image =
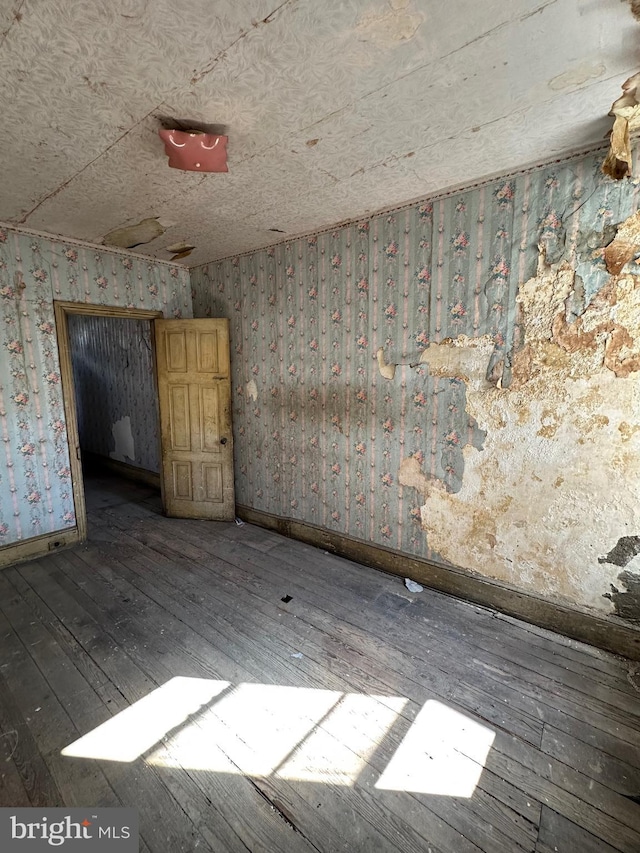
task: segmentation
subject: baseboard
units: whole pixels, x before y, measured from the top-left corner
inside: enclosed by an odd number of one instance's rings
[[[374,568],[403,577],[410,577],[426,586],[471,602],[488,607],[538,626],[633,660],[640,660],[640,627],[625,624],[615,617],[600,616],[581,609],[552,601],[504,583],[407,555],[400,552],[340,534],[315,525],[294,519],[277,516],[237,504],[236,513],[241,519]]]
[[[121,477],[150,486],[154,488],[160,489],[161,485],[161,480],[159,474],[140,467],[91,452],[86,451],[82,451],[83,464],[94,469],[105,469],[111,471]]]
[[[78,528],[74,527],[16,542],[0,547],[0,569],[44,556],[52,552],[64,549],[79,542]]]

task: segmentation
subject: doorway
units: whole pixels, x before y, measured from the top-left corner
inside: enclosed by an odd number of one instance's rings
[[[162,312],[78,303],[54,302],[59,346],[61,380],[69,445],[71,476],[79,540],[87,539],[87,503],[85,493],[83,458],[86,466],[109,468],[121,476],[133,475],[144,481],[144,465],[158,468],[156,472],[149,472],[149,483],[157,484],[162,476],[153,319],[162,318]],[[107,398],[117,391],[118,374],[131,367],[129,350],[118,352],[119,342],[129,337],[135,346],[147,347],[141,369],[148,375],[139,377],[138,386],[145,389],[143,401],[130,398],[129,411],[119,411],[113,403],[109,408]],[[96,348],[96,334],[101,321],[107,321],[101,347],[112,347],[111,358],[107,361]],[[74,362],[74,340],[77,346],[86,337],[88,355],[82,363]],[[136,442],[134,432],[139,437],[139,424],[141,417],[147,418],[147,433],[153,438]],[[131,329],[118,328],[118,321],[133,321]],[[98,425],[88,446],[91,423]],[[112,376],[107,377],[106,364],[113,366]]]

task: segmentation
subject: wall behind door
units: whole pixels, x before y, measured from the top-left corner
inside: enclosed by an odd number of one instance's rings
[[[188,269],[127,253],[30,234],[0,226],[0,519],[0,546],[76,526],[69,468],[69,453],[60,377],[53,300],[70,301],[159,310],[167,317],[191,317],[191,301]]]
[[[68,319],[75,387],[80,443],[82,450],[127,463],[146,470],[159,473],[157,395],[154,376],[150,321],[86,315],[69,315]]]

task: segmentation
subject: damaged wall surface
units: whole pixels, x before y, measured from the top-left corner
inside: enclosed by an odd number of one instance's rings
[[[629,618],[640,618],[640,604],[629,603],[632,584],[616,564],[602,560],[621,538],[640,534],[640,268],[633,262],[640,245],[636,220],[639,180],[612,181],[601,173],[602,153],[491,183],[466,192],[260,251],[191,270],[195,315],[230,317],[235,392],[236,500],[258,510],[321,525],[341,533],[493,578],[559,601]]]
[[[192,315],[188,271],[180,266],[154,261],[125,252],[110,251],[32,235],[0,227],[0,434],[3,446],[0,452],[0,546],[43,534],[75,526],[75,513],[70,479],[69,452],[61,387],[53,300],[71,301],[159,310],[167,317]]]
[[[156,473],[160,472],[159,461],[157,398],[154,376],[150,321],[81,315],[69,315],[68,319],[76,395],[78,423],[81,449],[124,462]]]

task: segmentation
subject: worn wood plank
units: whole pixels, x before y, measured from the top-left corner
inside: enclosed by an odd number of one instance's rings
[[[230,826],[227,818],[236,814],[247,814],[247,802],[240,804],[229,799],[227,787],[219,785],[205,793],[182,768],[174,772],[168,778],[154,770],[143,761],[137,761],[127,767],[115,762],[100,762],[103,768],[124,802],[135,805],[140,810],[143,830],[152,849],[161,849],[161,845],[168,842],[178,849],[190,849],[189,845],[198,841],[198,849],[210,849],[202,840],[206,839],[212,850],[223,849],[231,851],[246,849],[244,843]],[[284,851],[304,850],[304,847],[291,848],[286,842],[289,835],[271,813],[263,801],[254,797],[253,808],[255,821],[250,822],[249,827],[257,826],[259,831],[247,829],[245,833],[262,845],[276,844]],[[40,565],[34,564],[24,569],[24,573],[53,607],[59,606],[66,615],[82,609],[59,588],[56,595],[52,577]],[[133,681],[131,670],[137,666],[132,660],[126,669],[129,675],[117,691],[105,691],[113,700],[112,714],[127,707],[130,699],[141,698],[158,685],[145,674]],[[172,830],[168,835],[162,825],[162,814],[165,821],[172,820],[178,826],[187,823],[182,836]],[[115,679],[120,675],[119,658],[115,658],[109,674]],[[100,626],[94,621],[90,633],[91,639],[100,639]],[[75,627],[80,619],[75,615],[71,622]],[[215,822],[210,819],[215,811],[219,814]],[[171,793],[173,800],[167,800],[167,790]],[[88,622],[86,610],[82,621]],[[86,766],[87,762],[79,761],[80,766]],[[209,823],[202,816],[209,814]],[[159,670],[164,677],[166,670]],[[101,645],[109,645],[108,639]]]
[[[479,803],[475,803],[472,809],[475,809],[475,814],[473,822],[473,831],[477,832],[482,821],[481,813],[482,809]],[[512,832],[518,829],[518,819],[513,820],[508,817],[511,811],[509,806],[502,808],[508,814],[504,821]],[[276,655],[277,656],[265,657],[259,664],[263,671],[268,671],[269,662],[272,664],[271,669],[273,669],[273,661],[280,657]],[[491,819],[495,820],[497,815],[501,812],[501,808],[494,806],[493,811],[489,810]],[[499,849],[500,841],[498,837],[494,837],[491,844],[494,849]],[[181,621],[189,621],[189,613],[181,613]],[[199,616],[200,624],[203,618],[207,618],[208,612],[204,611]],[[272,633],[271,629],[264,630],[264,627],[261,632],[269,637]],[[284,676],[290,671],[290,664],[281,671]],[[145,607],[142,601],[135,606],[139,614],[141,607]],[[237,646],[239,642],[239,638],[236,632],[234,636],[234,644]],[[128,567],[138,559],[127,559]],[[158,583],[157,576],[154,583],[154,590]],[[129,596],[133,594],[128,590],[126,594]],[[216,602],[212,600],[211,604],[215,607]],[[196,594],[196,604],[198,600],[198,594]],[[169,607],[173,603],[169,600]],[[154,559],[157,567],[157,558]],[[123,567],[122,571],[126,571]],[[229,624],[229,628],[233,627]],[[458,814],[458,819],[461,819]],[[521,834],[523,829],[520,829]],[[251,648],[245,647],[249,650]],[[313,684],[314,682],[308,682]]]
[[[22,711],[20,700],[16,701],[4,677],[0,676],[0,731],[12,741],[10,753],[12,763],[19,777],[23,791],[19,791],[19,802],[23,802],[23,792],[27,795],[29,805],[37,807],[53,807],[63,805],[63,798],[41,754],[38,744],[31,731]],[[2,800],[1,806],[18,805],[12,800]],[[5,793],[11,795],[16,789],[15,785]]]
[[[603,751],[574,737],[567,733],[551,727],[545,727],[541,745],[542,751],[619,793],[627,797],[636,798],[640,803],[640,770],[624,761],[614,757]]]
[[[420,684],[418,671],[423,665],[404,656],[385,657],[387,651],[381,643],[373,643],[366,633],[358,632],[362,642],[357,651],[351,648],[345,638],[337,642],[333,636],[334,626],[328,615],[319,611],[317,618],[319,628],[308,619],[308,612],[297,614],[288,612],[288,607],[278,606],[253,594],[264,588],[254,576],[246,587],[238,568],[215,564],[215,600],[211,597],[195,625],[204,623],[218,602],[224,604],[224,614],[233,614],[237,609],[238,590],[242,589],[242,606],[239,618],[243,624],[251,623],[258,612],[273,620],[266,629],[262,620],[255,622],[255,630],[265,632],[271,638],[281,635],[285,646],[278,651],[285,656],[302,642],[306,652],[305,659],[299,666],[305,669],[307,660],[314,659],[323,667],[330,663],[332,675],[338,674],[340,667],[351,685],[360,681],[365,687],[372,688],[372,678],[376,678],[380,684],[393,690],[399,688],[407,677],[411,678],[414,668]],[[178,564],[168,561],[166,578],[172,586],[179,586],[181,592],[180,601],[191,601],[197,607],[205,602],[204,584],[213,578],[205,568],[183,561]],[[538,743],[542,733],[542,724],[531,719],[532,742]],[[138,555],[134,561],[127,561],[126,571],[135,570],[135,565],[142,562],[142,579],[144,575],[145,558]],[[152,565],[161,571],[164,564],[155,553]],[[428,692],[424,698],[438,694],[431,679]],[[505,708],[500,708],[497,712],[501,722],[504,722]],[[158,579],[156,575],[151,595],[156,594]],[[401,674],[392,682],[391,677],[394,670]],[[522,735],[528,737],[529,729],[524,727]],[[181,540],[179,547],[182,552],[186,546]],[[175,568],[179,568],[179,576],[175,575]],[[250,608],[244,605],[249,598]],[[326,670],[321,673],[326,679]],[[520,731],[517,721],[514,726]],[[284,632],[286,626],[292,630]]]
[[[609,807],[620,817],[627,819],[629,810],[628,803],[619,797],[608,798],[602,794],[607,792],[600,785],[593,791],[593,786],[589,779],[579,774],[574,774],[570,779],[570,785],[573,789],[587,797],[592,803],[600,805],[604,808]],[[519,760],[531,763],[535,772],[550,773],[541,762],[533,762],[531,754],[523,756],[520,752],[516,750],[515,755]],[[516,742],[513,738],[502,745],[506,748],[505,761],[514,754],[513,746]],[[577,802],[573,796],[568,796],[564,806],[572,815]],[[535,789],[531,787],[533,777],[525,773],[519,778],[528,780],[525,788],[532,796]],[[554,762],[549,766],[555,775],[567,773],[558,762]],[[562,791],[556,786],[551,786],[553,795],[558,799],[562,799]],[[637,836],[630,832],[629,838],[637,840]],[[612,822],[610,820],[607,831],[611,830]],[[635,826],[640,826],[637,822],[637,813],[636,815]],[[218,589],[217,595],[221,594]]]
[[[426,619],[420,619],[409,605],[413,603],[408,596],[379,592],[373,606],[377,608],[371,631],[376,633],[379,626],[384,625],[384,636],[395,642],[395,635],[406,644],[408,636],[422,648],[429,647],[431,655],[437,654],[437,648],[443,648],[443,640],[451,639],[465,656],[469,655],[476,666],[481,667],[492,684],[499,682],[502,686],[515,681],[514,695],[523,692],[537,703],[543,703],[550,693],[554,694],[552,713],[556,709],[595,726],[618,737],[625,737],[628,743],[640,748],[640,739],[637,728],[637,717],[609,703],[610,693],[606,691],[604,699],[592,698],[601,688],[593,682],[593,691],[578,693],[540,673],[513,664],[493,649],[484,649],[482,641],[470,628],[449,618],[445,619],[435,611]],[[253,570],[282,574],[281,564],[273,556],[273,551],[258,560],[246,556],[240,545],[232,549],[216,544],[215,550],[218,557],[235,564],[245,558]],[[355,616],[362,616],[363,602],[341,585],[340,604],[350,609]],[[320,597],[336,610],[331,598],[331,586],[325,586],[319,573],[314,578],[313,597],[315,601]],[[304,602],[311,597],[302,584],[302,590],[289,573],[286,577],[290,585],[295,585]],[[305,560],[310,569],[315,568],[315,563],[305,554]],[[407,631],[402,623],[406,618],[413,630]],[[339,583],[339,578],[332,578],[332,583]],[[584,690],[589,688],[585,681]]]
[[[479,823],[483,818],[489,820],[507,834],[517,834],[518,840],[527,844],[526,837],[531,835],[532,825],[526,820],[522,820],[510,807],[518,798],[515,791],[510,791],[505,804],[495,800],[492,796],[478,796],[471,807],[475,811],[474,824],[474,832],[478,830]],[[206,606],[197,616],[197,624],[200,628],[209,616],[209,605],[215,609],[216,600],[205,601]],[[220,604],[225,604],[225,613],[233,608],[233,599],[222,600],[219,584],[215,594]],[[529,818],[535,813],[536,802],[530,802],[520,807]],[[180,579],[181,601],[189,600],[188,589],[182,584],[183,574],[181,571]],[[390,751],[379,755],[387,762],[400,742],[396,741],[390,745]],[[357,671],[350,668],[349,686],[358,686]],[[281,630],[280,626],[274,625],[264,631],[271,638]],[[196,606],[202,597],[199,591],[194,588],[193,601]],[[300,667],[306,669],[310,659],[308,652]],[[159,582],[158,577],[156,573],[153,592],[155,598]],[[323,679],[323,683],[327,685],[327,673],[321,670],[320,675]],[[500,849],[498,838],[494,838],[492,845],[495,849]],[[182,619],[189,620],[189,615],[180,608]],[[274,654],[282,655],[282,650],[274,649]],[[363,689],[371,688],[371,684],[363,683]],[[128,567],[131,568],[132,560],[127,560]],[[306,638],[305,649],[308,649],[308,638]],[[336,685],[344,689],[344,683]],[[419,706],[415,706],[414,713],[418,710]],[[170,599],[167,605],[172,606]],[[527,798],[521,797],[522,802]],[[383,769],[383,765],[377,768]]]
[[[460,638],[459,623],[465,622],[468,632],[472,633],[474,646],[501,660],[509,673],[516,671],[521,679],[539,685],[541,677],[552,689],[556,683],[561,691],[570,686],[589,700],[596,699],[609,706],[622,709],[635,716],[640,716],[640,705],[637,694],[625,679],[605,680],[601,677],[596,680],[589,671],[574,672],[572,668],[532,654],[527,637],[517,641],[506,635],[489,610],[460,602],[448,607],[447,621],[442,620],[442,594],[427,590],[426,594],[410,596],[398,581],[392,581],[383,587],[360,568],[353,572],[353,563],[303,545],[305,558],[317,571],[317,583],[322,585],[339,583],[342,590],[349,590],[355,595],[373,605],[381,601],[381,596],[393,595],[396,589],[402,597],[401,602],[411,600],[413,607],[407,609],[404,615],[415,622],[414,628],[418,631],[428,623],[442,632],[451,626],[451,610],[460,614],[460,622],[454,620],[456,636]],[[269,551],[269,558],[278,558],[291,566],[299,566],[301,558],[294,543],[286,541]]]
[[[584,782],[580,782],[585,788],[588,784],[588,780],[584,778]],[[625,811],[627,806],[626,802],[623,802],[622,805],[623,809],[625,809]],[[575,780],[581,778],[576,774],[576,775],[573,780],[575,784]],[[632,841],[631,843],[636,843]]]
[[[245,662],[249,658],[254,661],[253,672],[247,671],[246,675],[250,677],[260,674],[270,681],[274,678],[274,668],[278,673],[276,683],[287,683],[287,678],[292,672],[290,662],[285,665],[279,664],[280,656],[275,656],[262,652],[256,645],[255,649],[243,639],[238,631],[233,636],[233,645],[242,652],[242,658]],[[402,820],[393,819],[393,812],[389,810],[383,820],[376,812],[371,811],[371,819],[378,820],[377,826],[367,826],[367,846],[372,838],[378,836],[376,843],[381,850],[386,848],[384,840],[389,831],[389,823],[397,825],[394,830],[396,834],[402,833],[404,849],[419,851],[423,850],[424,838]],[[474,815],[473,821],[469,818],[464,824],[470,835],[490,832],[491,836],[486,845],[476,849],[501,849],[499,835],[490,830],[487,824],[482,825],[478,815]],[[344,791],[336,787],[331,797],[325,796],[323,817],[326,821],[332,811],[336,822],[344,809]],[[143,618],[149,609],[149,605],[128,586],[126,593],[134,603],[138,619]],[[197,639],[192,636],[181,642],[193,650],[197,645]],[[171,645],[180,644],[179,633],[171,637]],[[235,628],[228,622],[224,622],[227,634]],[[279,781],[278,788],[289,789],[290,785]],[[363,792],[353,791],[350,795],[361,798]],[[105,596],[96,591],[96,602]],[[458,808],[457,816],[460,822],[464,816]],[[395,808],[402,811],[402,803],[395,803]],[[360,811],[366,813],[363,802],[360,802]],[[452,833],[451,828],[447,829],[441,821],[441,828],[445,828],[447,833]],[[208,669],[208,674],[216,676],[221,675]],[[188,614],[183,612],[181,622],[188,618]],[[310,686],[316,683],[308,679],[304,682]],[[434,815],[430,820],[430,827],[437,819]],[[363,818],[362,830],[367,825]],[[459,848],[461,843],[458,838],[456,842]],[[95,557],[91,562],[96,565]],[[66,563],[71,564],[70,558]],[[299,789],[296,795],[300,796]],[[433,840],[438,843],[437,837]],[[302,818],[297,818],[298,823]]]
[[[570,726],[583,728],[585,723],[612,735],[607,744],[619,754],[622,750],[629,760],[640,762],[640,738],[634,718],[608,704],[586,698],[587,694],[576,694],[560,685],[562,695],[554,695],[552,703],[549,694],[553,691],[554,683],[537,674],[523,673],[524,684],[520,679],[518,667],[510,666],[506,670],[504,657],[478,655],[474,634],[472,643],[464,641],[468,628],[440,623],[425,628],[415,619],[411,622],[414,632],[403,630],[402,620],[407,617],[409,600],[396,596],[387,596],[385,601],[398,600],[392,611],[376,609],[376,618],[369,629],[394,643],[396,633],[403,644],[402,652],[410,651],[408,637],[423,649],[428,648],[430,663],[435,662],[438,654],[442,655],[443,635],[452,639],[465,655],[469,654],[476,665],[475,676],[480,668],[491,686],[490,690],[511,704],[538,718],[543,711],[543,719],[548,723],[562,727]],[[240,545],[230,548],[217,541],[214,545],[202,543],[203,547],[238,568],[246,565],[256,572],[286,579],[289,587],[297,590],[296,596],[306,603],[311,600],[330,609],[344,621],[348,618],[363,620],[362,602],[351,597],[348,592],[341,588],[340,603],[333,601],[331,590],[324,590],[322,579],[314,575],[313,594],[308,592],[303,582],[299,582],[268,554],[260,559],[249,557]],[[443,664],[453,675],[455,660]],[[351,616],[347,617],[345,608],[351,607]],[[314,563],[306,557],[308,565],[313,569]],[[141,536],[150,538],[146,530]],[[182,532],[182,539],[189,536]]]
[[[13,759],[19,742],[19,731],[14,728],[0,729],[0,806],[31,807],[31,801],[24,781]],[[7,719],[2,725],[10,725]]]
[[[16,627],[28,625],[27,637],[33,630],[41,639],[33,644],[34,653],[41,657],[40,666],[46,668],[51,665],[50,676],[54,685],[44,696],[37,720],[42,721],[44,727],[39,727],[40,750],[45,756],[45,761],[62,788],[60,802],[76,805],[112,805],[125,802],[140,808],[142,826],[153,849],[160,849],[169,841],[177,849],[190,850],[194,839],[199,837],[190,829],[184,837],[172,830],[160,829],[160,815],[170,816],[178,805],[170,798],[152,770],[145,765],[137,768],[126,768],[117,763],[105,762],[100,769],[95,762],[85,762],[60,757],[61,748],[76,740],[83,731],[90,730],[110,716],[105,707],[94,702],[88,711],[84,701],[92,692],[85,682],[83,688],[71,669],[60,660],[62,656],[52,639],[44,640],[41,635],[44,625],[23,612],[16,619]],[[6,615],[23,600],[5,599],[2,605]],[[79,727],[70,722],[63,726],[62,707],[75,718]],[[44,654],[50,655],[59,665],[41,659]],[[31,564],[21,568],[26,573],[37,564]],[[42,741],[43,736],[50,732],[52,740]],[[25,663],[23,659],[19,665],[22,672]],[[110,784],[105,783],[104,769]],[[111,786],[119,793],[119,800]],[[25,683],[32,684],[32,678]]]
[[[98,797],[141,807],[143,850],[282,850],[290,853],[338,850],[431,853],[550,853],[555,849],[626,853],[640,849],[640,807],[634,799],[640,772],[640,717],[625,661],[437,592],[411,597],[399,580],[249,525],[168,520],[159,515],[157,499],[140,490],[108,486],[108,497],[97,497],[89,518],[90,544],[9,570],[0,581],[0,664],[9,697],[0,707],[0,726],[22,725],[26,741],[0,774],[0,796],[31,802],[34,793],[72,805]],[[270,773],[254,773],[251,749],[259,749],[259,734],[236,727],[224,701],[203,708],[130,763],[61,758],[59,745],[122,711],[177,675],[229,681],[229,698],[239,684],[260,684],[330,691],[343,698],[369,696],[366,715],[344,704],[316,722]],[[423,707],[432,699],[488,726],[496,734],[472,797],[467,798],[380,789],[375,787]],[[377,736],[364,723],[388,713],[394,697],[404,697],[390,724]],[[209,765],[183,751],[184,737],[206,746]],[[470,760],[470,743],[447,747]],[[340,766],[359,768],[348,785]],[[322,766],[319,778],[294,769]],[[60,732],[42,725],[49,717],[59,723]]]
[[[172,543],[166,548],[174,553],[173,559],[179,559],[180,576],[173,583],[179,584],[190,575],[195,576],[193,583],[216,581],[216,593],[225,603],[225,612],[232,613],[237,609],[238,591],[242,590],[242,603],[247,595],[252,603],[249,612],[241,616],[243,621],[250,620],[258,608],[281,625],[288,621],[291,610],[295,612],[288,623],[294,626],[293,619],[303,620],[294,625],[298,636],[303,625],[306,633],[304,642],[308,642],[308,633],[318,626],[323,635],[321,641],[325,651],[330,644],[336,646],[334,660],[357,665],[363,654],[372,656],[374,671],[368,670],[371,675],[380,674],[380,655],[392,655],[385,660],[387,673],[394,665],[405,677],[424,668],[423,662],[412,657],[393,653],[393,649],[386,644],[376,641],[364,631],[358,631],[362,643],[370,648],[361,649],[347,662],[346,657],[351,650],[346,636],[335,642],[335,618],[325,611],[305,603],[304,613],[298,609],[298,601],[289,607],[274,606],[274,601],[279,602],[279,597],[273,597],[273,582],[263,582],[257,575],[243,569],[241,563],[231,564],[211,558],[205,551],[196,548],[182,536],[176,542],[172,536]],[[455,700],[476,712],[484,699],[486,706],[482,707],[485,718],[498,725],[504,722],[505,714],[509,719],[509,730],[515,730],[533,743],[539,743],[543,726],[537,719],[524,715],[514,715],[502,705],[493,702],[489,694],[478,695],[474,686],[468,687],[471,695],[465,704],[462,690],[456,691],[447,671],[439,671],[431,666],[429,688],[437,695]],[[170,571],[177,565],[156,552],[154,563],[160,568],[166,564]],[[140,535],[151,545],[155,540],[163,547],[162,539],[158,540],[152,530],[146,530]],[[200,564],[181,559],[185,553],[206,558]],[[359,629],[349,626],[349,635]],[[296,636],[291,636],[292,646],[296,641]],[[195,588],[194,595],[197,602],[198,592]],[[312,611],[314,619],[309,619]]]
[[[186,647],[182,647],[186,658],[179,658],[171,651],[171,644],[159,639],[155,643],[151,641],[153,634],[148,634],[149,643],[142,645],[140,631],[136,632],[125,616],[113,622],[113,603],[106,607],[105,626],[111,622],[117,626],[117,637],[126,640],[123,644],[126,649],[131,644],[131,651],[150,674],[159,680],[168,680],[172,673],[167,660],[167,655],[171,652],[179,674],[184,674],[184,664],[187,660]],[[278,849],[287,850],[290,845],[284,843],[289,836],[286,824],[275,821],[279,834],[271,836],[271,844],[278,844]],[[204,664],[194,669],[194,663],[198,658],[192,655],[187,667],[187,673],[202,676],[217,676],[221,674]],[[145,612],[143,603],[137,599],[132,601],[136,609],[136,624],[144,617]],[[82,572],[77,576],[79,581],[86,588],[93,588],[96,581],[94,576],[93,582],[88,576],[84,582]],[[96,594],[98,599],[113,602],[115,596],[103,596],[99,590]],[[227,786],[222,786],[219,793],[221,799],[228,800]],[[267,810],[267,806],[262,799],[254,800],[254,806]],[[85,602],[94,616],[99,612],[95,602],[89,605]],[[303,850],[301,838],[295,838],[296,850]],[[84,601],[87,597],[87,592],[78,590],[78,596]],[[155,660],[160,657],[164,658],[162,664],[157,664]],[[264,826],[265,820],[255,822],[257,826]],[[92,566],[96,565],[95,554],[92,554]],[[246,815],[246,809],[237,813]],[[200,657],[201,664],[206,658]],[[68,562],[64,560],[55,563]],[[171,633],[169,627],[166,633]],[[175,795],[180,796],[178,791]]]
[[[536,853],[579,853],[616,853],[617,848],[611,846],[551,809],[543,805],[539,840],[536,847]]]
[[[601,681],[610,675],[618,689],[627,689],[624,679],[628,670],[628,662],[611,653],[522,621],[510,616],[452,596],[434,589],[428,589],[428,596],[437,601],[441,601],[448,611],[461,613],[465,619],[475,622],[486,620],[487,615],[502,622],[503,637],[524,643],[534,656],[538,656],[543,660],[551,660],[588,675],[595,669],[599,672]],[[276,553],[289,554],[294,563],[303,554],[323,555],[323,569],[335,565],[339,568],[348,565],[358,579],[358,586],[364,589],[374,584],[378,590],[385,577],[388,584],[397,587],[403,583],[398,578],[381,571],[376,571],[304,544],[292,541],[273,531],[262,531],[270,535],[269,550]],[[264,547],[253,533],[254,527],[248,524],[246,528],[216,527],[216,536],[239,542],[262,551]],[[146,515],[149,508],[141,507],[139,511]],[[131,510],[134,515],[138,512],[138,508],[132,506]],[[635,693],[631,687],[628,692]]]

